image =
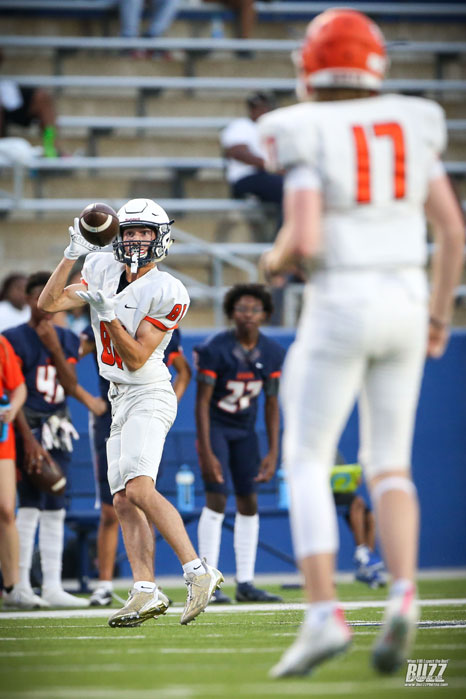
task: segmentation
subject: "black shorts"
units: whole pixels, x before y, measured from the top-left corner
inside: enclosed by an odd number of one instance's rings
[[[35,118],[31,114],[31,105],[35,88],[20,87],[20,91],[23,99],[23,104],[17,109],[9,111],[3,108],[3,115],[2,136],[5,136],[6,128],[9,124],[13,124],[24,127],[29,127]]]
[[[342,515],[349,524],[349,519],[350,509],[353,502],[359,494],[353,492],[349,493],[335,493],[334,491],[333,495],[335,504],[337,508],[338,514]],[[371,510],[366,504],[366,513]]]
[[[247,496],[257,491],[257,485],[254,480],[259,470],[260,460],[258,437],[254,431],[246,432],[216,424],[211,422],[210,437],[212,449],[222,466],[223,475],[225,480],[223,484],[204,482],[206,492],[222,493],[227,496],[229,491],[227,480],[228,472],[231,476],[234,491],[237,496]]]
[[[110,491],[107,474],[108,470],[106,444],[110,433],[111,421],[111,412],[110,409],[101,416],[91,416],[90,425],[90,432],[91,448],[94,464],[94,474],[97,502],[109,505],[113,505],[113,498]]]

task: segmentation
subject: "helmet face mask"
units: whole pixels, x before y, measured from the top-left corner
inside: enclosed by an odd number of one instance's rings
[[[126,203],[118,212],[120,227],[119,233],[113,245],[115,259],[131,267],[131,272],[136,272],[138,268],[162,261],[167,255],[173,240],[171,236],[171,225],[174,221],[169,219],[164,209],[154,202],[148,199],[134,199]],[[124,240],[124,231],[131,228],[150,229],[155,235],[151,241],[147,238]]]
[[[388,64],[383,36],[378,26],[363,14],[354,9],[328,9],[315,18],[308,26],[304,43],[300,51],[293,58],[298,74],[298,80],[302,85],[300,95],[319,88],[350,88],[379,91]]]

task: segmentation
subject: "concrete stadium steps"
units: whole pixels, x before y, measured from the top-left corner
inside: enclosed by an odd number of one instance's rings
[[[161,75],[169,77],[183,76],[185,72],[185,64],[182,52],[174,52],[172,61],[161,57],[151,57],[136,59],[118,52],[80,51],[63,58],[62,63],[63,75],[121,75],[154,76]],[[200,77],[240,76],[263,75],[269,77],[285,78],[295,76],[290,54],[283,52],[260,54],[246,60],[237,59],[232,52],[218,51],[196,59],[195,64],[195,74]],[[395,54],[391,56],[389,78],[412,78],[427,79],[434,78],[436,74],[436,60],[432,54]],[[41,51],[27,52],[6,53],[3,68],[5,74],[23,74],[54,75],[53,55]],[[460,79],[466,76],[466,56],[453,56],[444,64],[443,77],[450,79]]]
[[[91,176],[85,172],[79,174],[61,173],[56,176],[41,177],[39,183],[36,178],[25,179],[24,194],[25,198],[31,198],[39,195],[45,198],[82,198],[91,201],[113,199],[127,199],[139,197],[158,199],[171,197],[173,193],[172,180],[162,173],[157,177],[152,173],[138,175],[122,173],[120,177],[110,179],[106,176]],[[211,179],[200,180],[192,177],[185,182],[184,189],[185,196],[189,198],[229,198],[229,188],[219,173],[215,173]],[[0,177],[0,188],[8,192],[11,187],[11,181],[4,177]]]

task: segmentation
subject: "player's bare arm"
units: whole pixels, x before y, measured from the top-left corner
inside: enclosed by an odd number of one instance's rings
[[[271,250],[264,254],[261,263],[266,275],[272,276],[281,272],[288,271],[305,260],[313,259],[320,251],[321,235],[321,226],[320,222],[321,200],[320,192],[308,189],[285,190],[284,199],[284,223],[278,234],[274,245]]]
[[[130,371],[135,371],[141,368],[156,348],[162,341],[165,335],[165,331],[160,330],[148,321],[142,320],[134,338],[129,334],[117,318],[110,322],[106,322],[106,326],[113,344],[120,356],[122,360]]]
[[[224,480],[220,463],[213,452],[211,447],[210,436],[210,417],[209,408],[214,389],[213,385],[199,381],[197,385],[195,412],[199,457],[199,461],[202,473],[207,480],[216,483],[223,483]]]
[[[53,362],[57,370],[57,376],[66,393],[75,398],[85,405],[88,409],[96,415],[101,415],[107,410],[107,406],[104,400],[91,394],[79,384],[74,366],[68,362],[64,353],[54,326],[51,321],[44,319],[35,327],[37,334],[52,356]]]
[[[10,393],[9,400],[10,406],[6,409],[1,410],[0,417],[0,423],[4,423],[8,424],[13,422],[18,412],[26,400],[27,394],[26,384],[23,382],[13,389]]]
[[[173,388],[178,401],[178,403],[185,392],[191,378],[192,372],[188,362],[183,354],[178,354],[173,360],[172,365],[177,373],[173,384]]]
[[[429,356],[440,357],[444,352],[448,338],[448,328],[451,316],[454,291],[460,280],[463,264],[464,234],[464,223],[462,214],[447,176],[442,176],[431,181],[428,196],[425,207],[426,215],[431,224],[436,243],[436,248],[433,260],[433,279],[430,306],[430,320],[427,352]]]
[[[264,406],[264,413],[269,449],[267,455],[262,459],[259,472],[255,479],[256,482],[268,482],[273,476],[275,472],[277,463],[279,447],[279,430],[280,420],[278,396],[266,396]]]
[[[77,259],[82,256],[87,254],[92,251],[99,251],[98,247],[90,244],[80,235],[79,228],[79,219],[75,217],[73,226],[69,227],[70,242],[64,251],[64,256],[51,276],[40,296],[38,302],[38,306],[40,310],[52,312],[67,310],[84,305],[85,301],[77,295],[77,291],[86,291],[85,285],[81,284],[66,285],[67,280],[72,269]]]
[[[27,473],[35,472],[40,473],[42,469],[42,465],[45,460],[52,465],[53,461],[50,455],[35,438],[26,419],[22,410],[19,410],[15,420],[15,427],[19,433],[22,439],[24,452],[24,462]]]

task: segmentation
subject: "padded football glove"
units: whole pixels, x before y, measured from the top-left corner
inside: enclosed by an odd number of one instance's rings
[[[79,219],[77,216],[74,220],[74,226],[69,226],[70,243],[64,251],[64,257],[71,260],[76,260],[80,257],[86,255],[90,252],[96,252],[101,250],[100,247],[93,245],[86,241],[79,231]]]
[[[85,301],[96,310],[99,320],[107,322],[110,322],[116,318],[114,307],[114,301],[105,297],[102,290],[95,291],[97,292],[83,291],[76,292],[79,297]]]

